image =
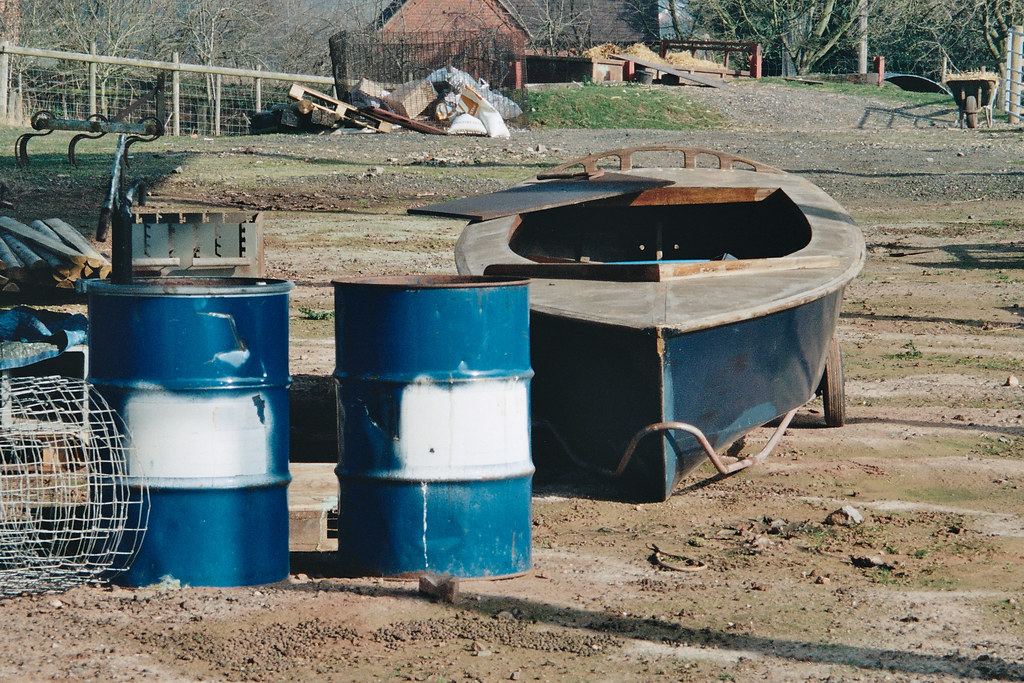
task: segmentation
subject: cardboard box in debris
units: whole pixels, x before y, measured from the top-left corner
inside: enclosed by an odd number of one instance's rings
[[[251,122],[251,133],[297,132],[326,133],[345,128],[384,133],[403,128],[426,134],[468,134],[508,138],[510,133],[505,121],[522,115],[522,110],[514,101],[491,89],[487,83],[457,69],[449,67],[433,72],[425,78],[390,87],[364,78],[340,99],[296,83],[291,86],[288,95],[292,101],[275,105],[268,111],[258,113]]]

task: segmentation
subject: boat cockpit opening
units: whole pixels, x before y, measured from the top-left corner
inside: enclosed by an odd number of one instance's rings
[[[643,264],[740,259],[763,259],[787,256],[807,246],[811,238],[811,229],[806,217],[785,192],[777,189],[747,189],[742,196],[733,188],[678,188],[668,187],[625,197],[555,208],[524,214],[508,243],[515,253],[538,263]]]

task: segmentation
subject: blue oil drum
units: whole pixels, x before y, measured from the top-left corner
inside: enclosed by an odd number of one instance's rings
[[[338,535],[340,572],[347,576],[414,576],[428,572],[468,578],[507,576],[528,570],[531,563],[531,502],[533,467],[530,453],[529,378],[528,280],[439,275],[433,276],[335,280],[336,330],[336,386],[339,414],[339,508]]]
[[[119,285],[103,281],[88,281],[89,380],[125,421],[134,442],[127,473],[137,483],[148,482],[150,502],[148,528],[132,565],[114,580],[129,586],[144,586],[168,580],[195,586],[234,586],[262,584],[284,580],[289,572],[287,491],[289,442],[288,299],[291,282],[260,279],[164,278]]]

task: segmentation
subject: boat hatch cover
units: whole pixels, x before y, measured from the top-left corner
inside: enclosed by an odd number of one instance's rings
[[[674,181],[615,173],[606,173],[598,178],[560,179],[539,181],[516,186],[506,190],[427,206],[408,209],[409,214],[427,215],[468,219],[478,221],[486,220],[635,193],[672,184]]]

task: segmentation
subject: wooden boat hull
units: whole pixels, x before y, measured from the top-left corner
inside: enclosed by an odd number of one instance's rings
[[[662,500],[707,455],[720,471],[730,471],[718,455],[752,429],[789,414],[812,398],[825,370],[845,288],[863,266],[866,251],[859,229],[841,206],[806,180],[757,163],[703,149],[651,147],[613,151],[579,160],[584,174],[565,175],[562,167],[504,192],[430,207],[420,212],[471,217],[456,247],[456,265],[461,274],[530,276],[532,362],[535,372],[531,393],[536,463],[543,469],[545,457],[541,439],[586,468],[623,477],[628,494],[642,500]],[[635,153],[683,153],[683,167],[633,168]],[[608,156],[619,156],[619,173],[605,173],[601,165]],[[699,164],[701,156],[715,157],[718,167]]]

